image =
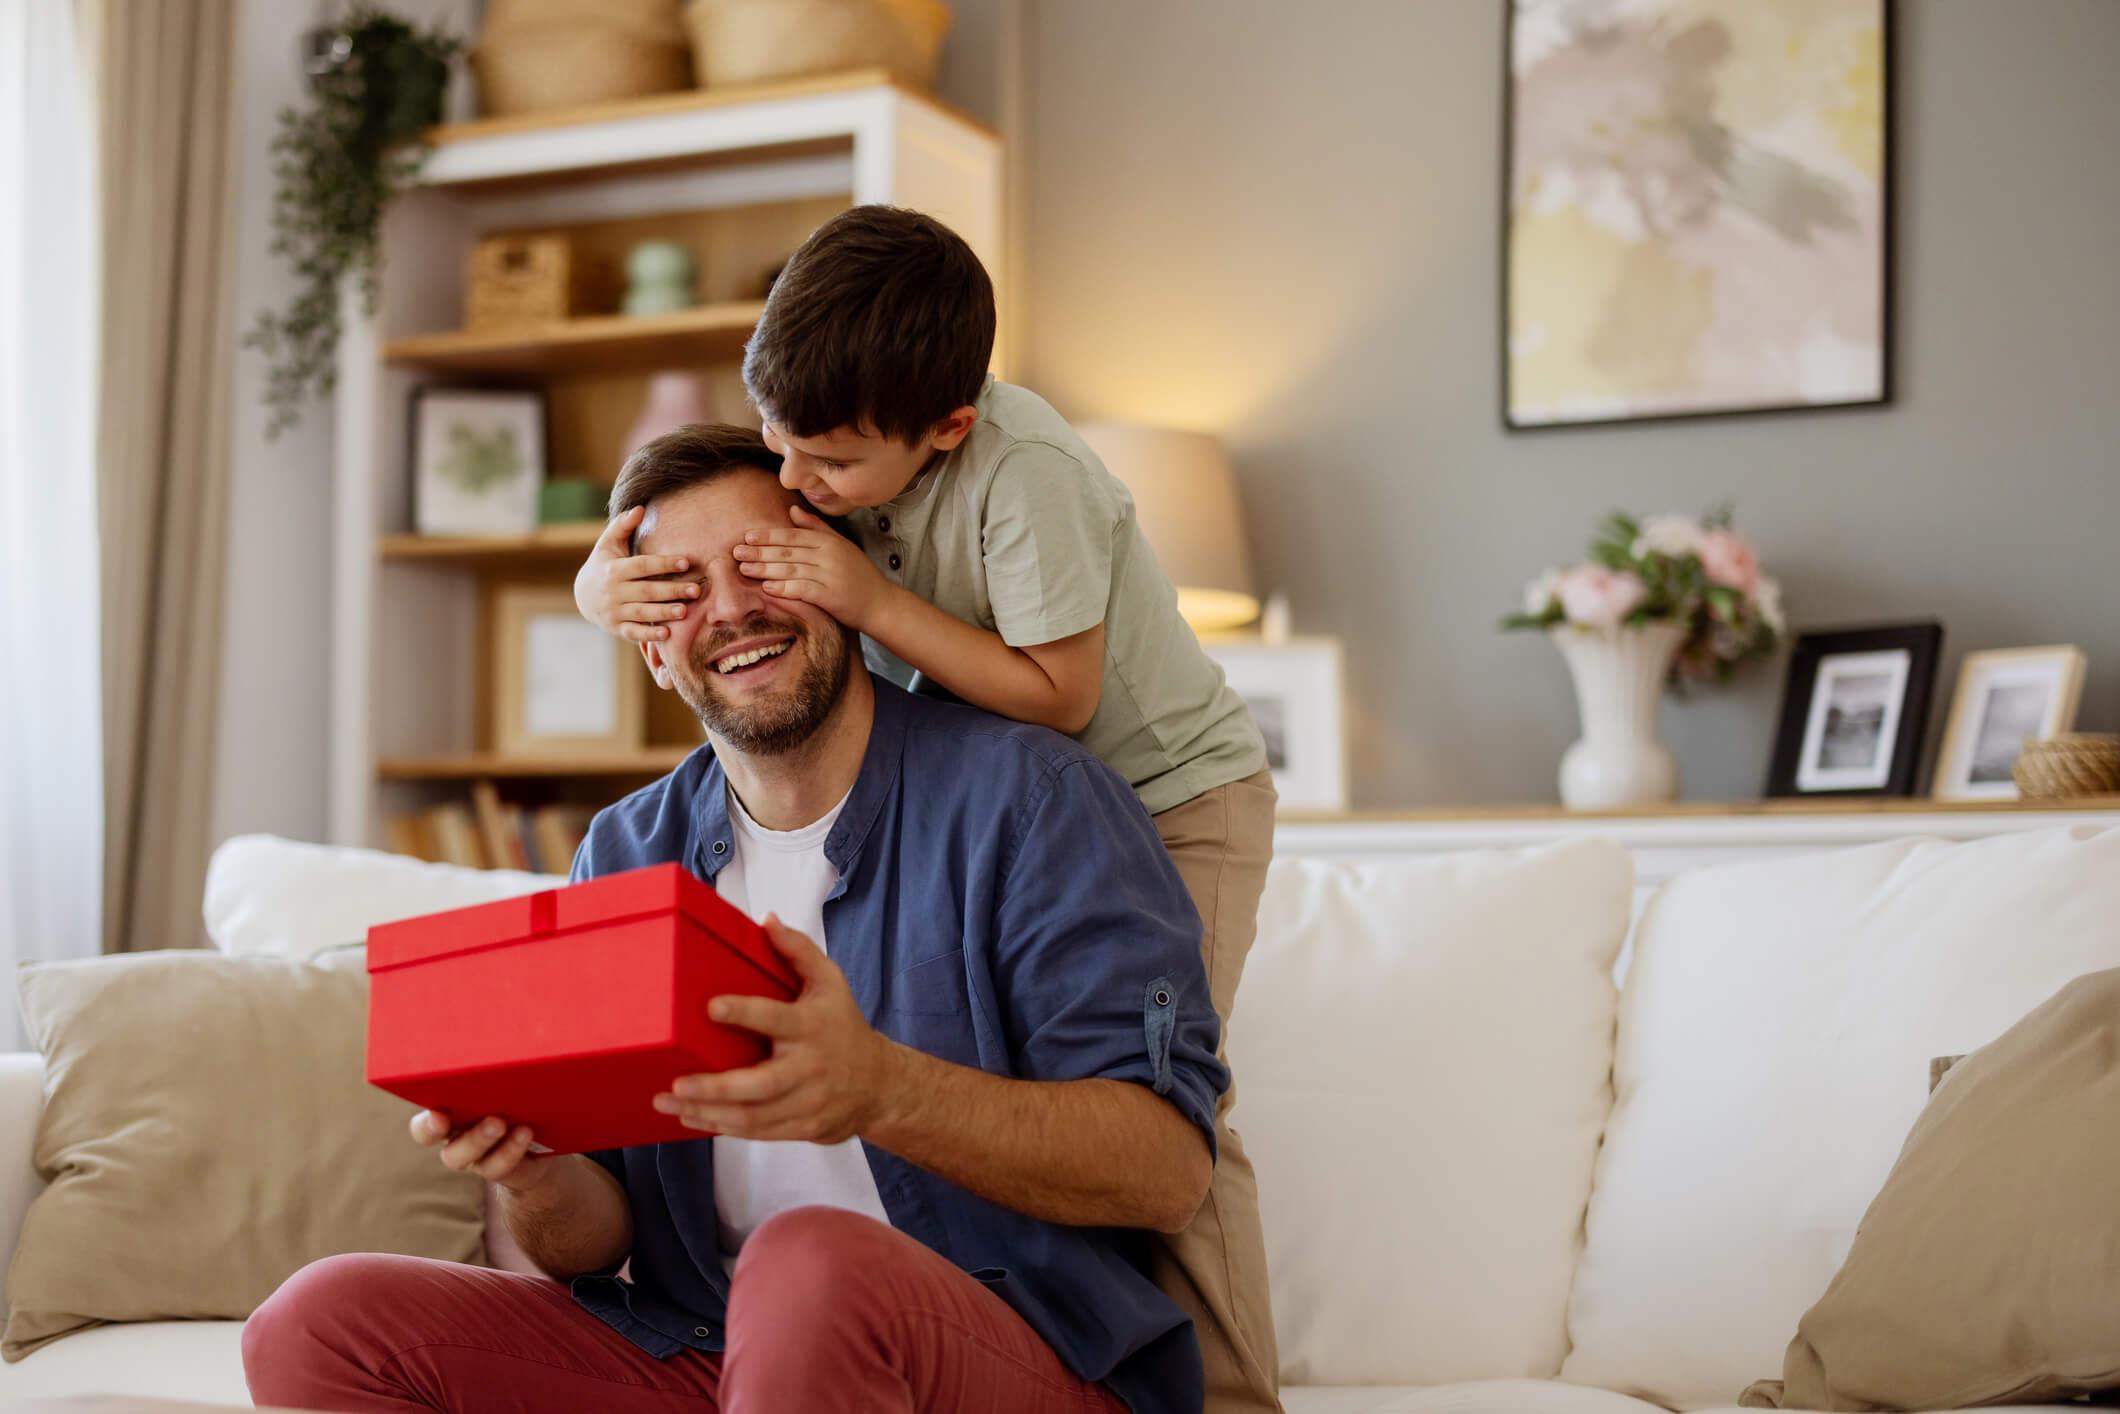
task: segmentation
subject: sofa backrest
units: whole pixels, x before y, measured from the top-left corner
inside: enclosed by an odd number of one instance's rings
[[[1565,1311],[1598,1142],[1607,1116],[1615,994],[1611,968],[1629,927],[1633,867],[1623,848],[1593,841],[1518,851],[1479,851],[1402,860],[1276,862],[1262,904],[1259,934],[1235,1004],[1228,1043],[1237,1094],[1231,1117],[1257,1167],[1283,1371],[1300,1384],[1425,1384],[1557,1374],[1566,1351]]]

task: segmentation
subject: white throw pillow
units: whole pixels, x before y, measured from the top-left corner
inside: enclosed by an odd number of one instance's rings
[[[204,893],[205,922],[215,948],[230,955],[268,955],[300,959],[337,945],[362,943],[373,924],[509,897],[566,883],[564,877],[514,871],[480,870],[430,863],[373,850],[304,843],[267,835],[234,836],[218,846],[211,860]]]
[[[1687,1409],[1730,1404],[1751,1380],[1776,1377],[1799,1318],[1824,1292],[1926,1099],[1930,1058],[1978,1049],[2077,975],[2120,965],[2120,831],[2037,830],[1965,844],[1918,841],[1696,871],[1667,884],[1643,915],[1620,1011],[1615,1106],[1599,1165],[1569,1320],[1573,1348],[1564,1376]]]
[[[1597,1145],[1607,1113],[1615,994],[1610,971],[1628,929],[1633,863],[1620,846],[1593,841],[1517,852],[1469,852],[1382,862],[1282,861],[1273,865],[1230,1036],[1237,1100],[1231,1117],[1257,1167],[1284,1378],[1299,1384],[1390,1385],[1554,1376],[1564,1357],[1566,1304]]]

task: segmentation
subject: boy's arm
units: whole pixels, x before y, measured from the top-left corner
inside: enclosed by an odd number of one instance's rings
[[[1086,728],[1101,698],[1106,635],[1102,624],[1055,642],[1021,648],[1011,647],[997,634],[961,621],[901,587],[887,585],[870,617],[875,626],[861,628],[909,665],[964,700],[1001,716],[1045,726],[1073,735]]]

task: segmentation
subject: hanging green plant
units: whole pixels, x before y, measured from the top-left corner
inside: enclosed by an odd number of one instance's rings
[[[283,310],[262,312],[244,341],[271,361],[265,396],[271,415],[267,435],[275,437],[298,421],[305,401],[334,388],[342,282],[355,275],[366,309],[373,314],[377,297],[377,240],[383,213],[390,199],[416,176],[427,153],[418,141],[426,128],[439,121],[451,63],[462,43],[437,29],[423,31],[379,9],[359,5],[341,23],[319,36],[311,66],[312,97],[308,107],[282,109],[273,149],[277,190],[273,215],[273,252],[289,261],[299,281],[295,294]]]

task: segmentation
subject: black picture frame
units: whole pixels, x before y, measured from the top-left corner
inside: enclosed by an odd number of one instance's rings
[[[1499,420],[1505,433],[1589,431],[1642,424],[1860,412],[1890,406],[1897,400],[1896,263],[1894,259],[1898,198],[1896,169],[1899,49],[1897,37],[1899,0],[1879,0],[1881,31],[1881,116],[1882,160],[1879,179],[1879,384],[1876,398],[1822,403],[1773,403],[1735,407],[1560,420],[1520,420],[1516,417],[1510,342],[1512,324],[1511,235],[1516,143],[1514,44],[1518,0],[1503,0],[1501,26],[1501,178],[1498,203],[1497,300],[1500,317],[1497,346]]]
[[[1943,625],[1932,620],[1906,624],[1804,633],[1796,639],[1789,662],[1774,749],[1765,792],[1769,798],[1906,797],[1913,795],[1932,704],[1943,639]],[[1886,778],[1876,786],[1806,786],[1804,755],[1822,668],[1833,658],[1902,651],[1909,654]]]

